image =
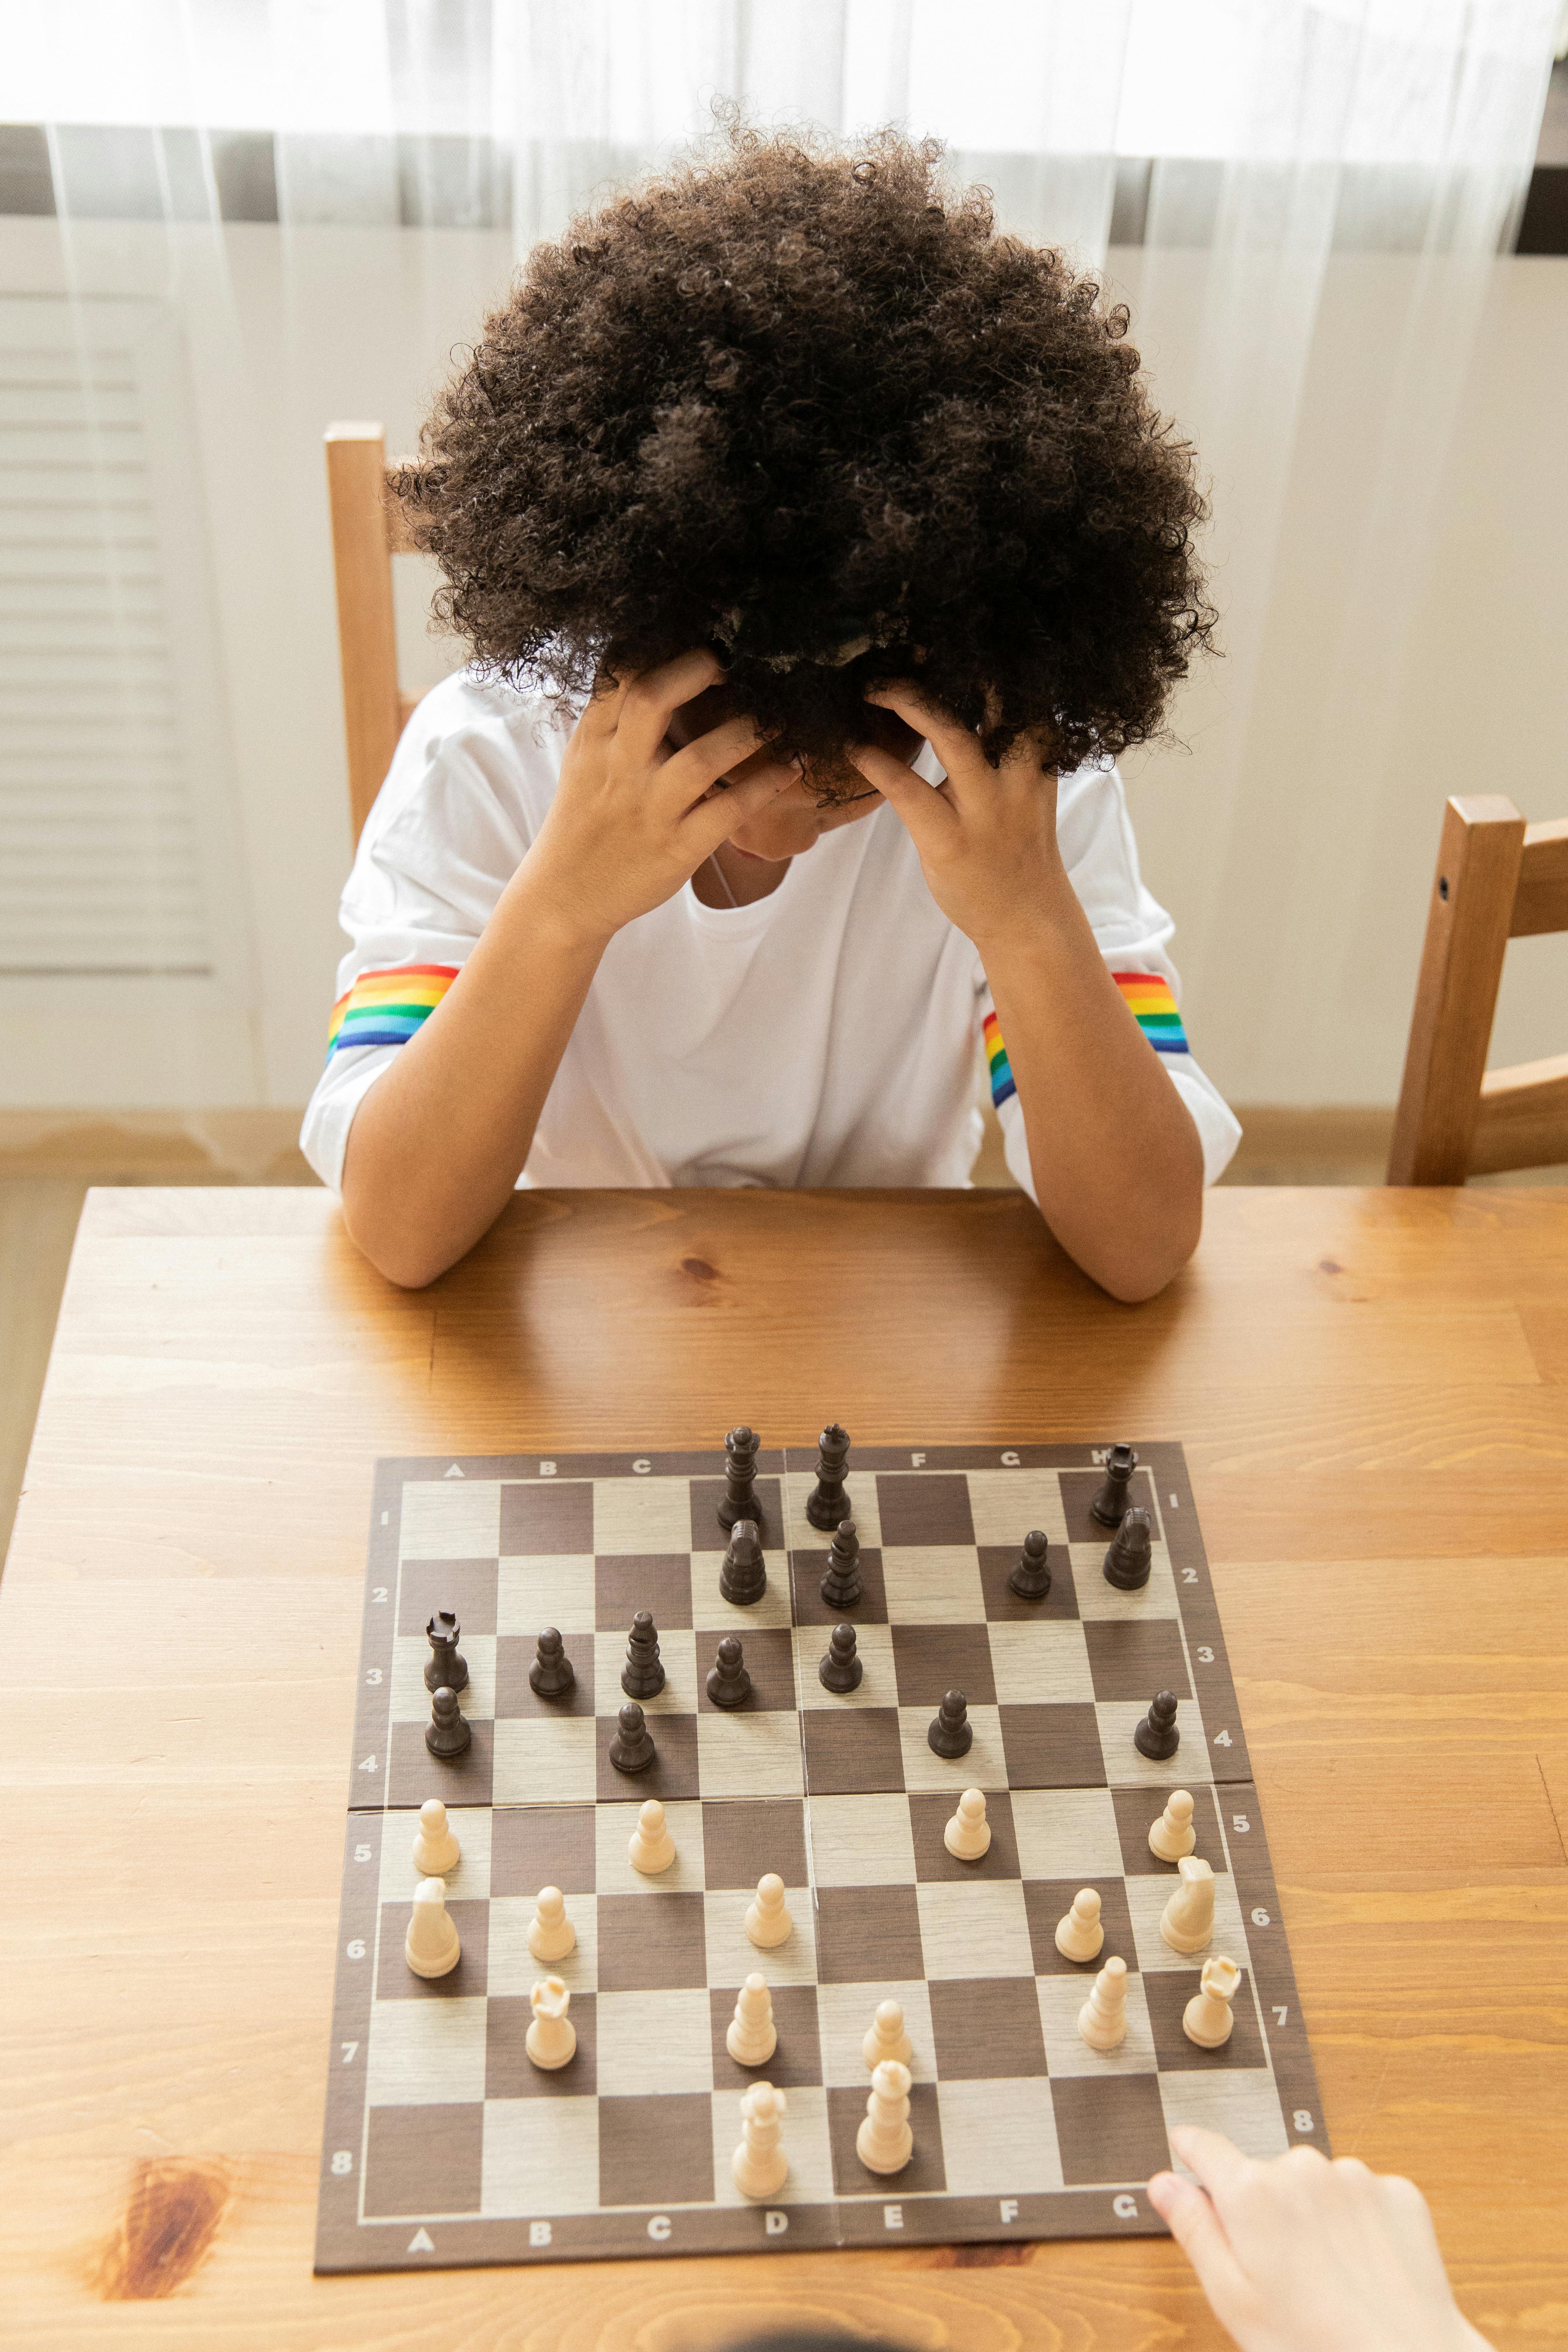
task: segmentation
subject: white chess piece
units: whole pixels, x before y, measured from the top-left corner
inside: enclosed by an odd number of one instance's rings
[[[882,2061],[874,2071],[866,2116],[858,2126],[856,2149],[861,2164],[871,2172],[885,2175],[900,2171],[910,2162],[913,2147],[912,2130],[909,2120],[910,2076],[908,2067],[898,2061]]]
[[[739,2064],[754,2067],[769,2061],[777,2046],[777,2035],[770,1993],[764,1977],[758,1971],[748,1975],[737,1999],[734,2012],[725,2036],[728,2053]]]
[[[529,1949],[535,1959],[547,1963],[559,1961],[574,1950],[577,1941],[574,1927],[566,1915],[563,1896],[558,1888],[547,1886],[539,1891],[534,1916],[526,1933]]]
[[[1212,1940],[1215,1915],[1215,1888],[1212,1866],[1200,1857],[1186,1855],[1178,1864],[1180,1882],[1166,1904],[1160,1923],[1161,1937],[1170,1948],[1184,1955],[1195,1953]]]
[[[668,1828],[664,1806],[658,1800],[650,1798],[641,1806],[637,1825],[629,1842],[628,1855],[632,1867],[645,1874],[658,1874],[669,1867],[677,1856],[675,1842]]]
[[[967,1790],[961,1795],[956,1812],[947,1822],[944,1831],[944,1843],[947,1851],[957,1858],[967,1860],[979,1859],[988,1851],[993,1836],[986,1816],[986,1804],[984,1793],[977,1790]]]
[[[421,1877],[448,1877],[457,1867],[461,1857],[458,1841],[449,1828],[446,1805],[440,1799],[431,1798],[420,1807],[419,1830],[413,1845],[413,1862]]]
[[[782,2119],[787,2105],[784,2094],[764,2081],[752,2084],[739,2100],[743,2137],[733,2153],[731,2170],[736,2186],[748,2197],[760,2200],[778,2194],[789,2171],[788,2157],[782,2145]]]
[[[1101,1897],[1094,1888],[1083,1888],[1075,1896],[1068,1913],[1060,1919],[1055,1931],[1055,1945],[1064,1958],[1084,1964],[1098,1958],[1104,1944],[1104,1930],[1101,1921]]]
[[[525,2038],[525,2052],[531,2063],[542,2071],[555,2071],[569,2063],[576,2051],[577,2034],[568,2014],[571,1995],[562,1979],[552,1977],[536,1982],[531,1991],[531,2004],[533,2015]]]
[[[867,2068],[873,2072],[883,2061],[893,2061],[908,2065],[912,2059],[912,2046],[906,2026],[902,2007],[896,2000],[889,1999],[879,2004],[871,2025],[863,2040],[862,2055]]]
[[[1184,2010],[1183,2027],[1186,2037],[1200,2048],[1217,2049],[1230,2037],[1235,2021],[1231,2005],[1240,1982],[1240,1970],[1228,1958],[1219,1957],[1208,1960],[1202,1969],[1199,1992],[1191,1999]]]
[[[1107,2053],[1118,2047],[1126,2036],[1127,1968],[1124,1960],[1112,1956],[1100,1969],[1078,2018],[1079,2033],[1089,2047]]]
[[[1193,1822],[1194,1799],[1184,1789],[1171,1791],[1162,1814],[1151,1826],[1148,1835],[1149,1849],[1161,1860],[1175,1864],[1195,1849],[1196,1834]]]
[[[746,1912],[744,1925],[747,1937],[757,1947],[766,1948],[781,1944],[790,1934],[793,1923],[785,1903],[785,1890],[782,1878],[770,1872],[760,1880],[754,1898]]]
[[[422,1978],[436,1979],[450,1973],[459,1961],[461,1949],[458,1928],[447,1912],[445,1881],[434,1876],[423,1879],[416,1890],[405,1948],[408,1968]]]

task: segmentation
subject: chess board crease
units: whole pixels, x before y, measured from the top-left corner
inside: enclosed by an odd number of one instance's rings
[[[855,1448],[846,1493],[862,1540],[862,1601],[837,1612],[819,1598],[828,1539],[806,1519],[816,1449],[761,1453],[756,1484],[769,1586],[749,1609],[720,1596],[721,1454],[400,1458],[376,1466],[351,1774],[315,2267],[326,2272],[868,2244],[1157,2234],[1144,2183],[1168,2161],[1172,2123],[1208,2122],[1258,2155],[1327,2139],[1239,1712],[1181,1445],[1141,1444],[1131,1496],[1153,1518],[1154,1566],[1142,1591],[1117,1591],[1101,1573],[1109,1535],[1089,1514],[1103,1455],[1089,1446]],[[855,2151],[869,2082],[859,2045],[879,2000],[900,2000],[912,2042],[914,2159],[890,2180],[866,2172]],[[418,1805],[441,1795],[462,1851],[447,1889],[463,1954],[447,1978],[423,1980],[404,1963]],[[1163,1944],[1158,1921],[1176,1873],[1149,1850],[1148,1827],[1174,1786],[1193,1791],[1198,1851],[1216,1875],[1215,1940],[1188,1961]],[[577,2053],[559,2074],[541,2074],[523,2053],[537,1964],[525,1940],[538,1889],[561,1887],[578,1943],[557,1970],[571,1989]],[[1128,2039],[1109,2056],[1084,2045],[1075,2021],[1095,1972],[1056,1951],[1054,1927],[1083,1885],[1100,1893],[1106,1946],[1129,1966]],[[607,1763],[629,1619],[653,1610],[667,1684],[646,1706],[657,1762],[631,1779]],[[741,2092],[760,2076],[784,2091],[790,2173],[777,2199],[753,2206],[731,2182]],[[439,1608],[459,1616],[471,1746],[455,1763],[427,1755],[426,1620]],[[1243,1971],[1230,2042],[1202,2052],[1181,2031],[1204,1958],[1223,1950]],[[763,2069],[736,2066],[723,2038],[742,1979],[759,1966],[770,1983],[779,2047]],[[637,1805],[663,1800],[678,1861],[658,1879],[640,1878],[626,1854]],[[784,1945],[759,1953],[742,1925],[758,1876],[781,1875],[795,1924]],[[978,1864],[954,1860],[942,1836],[961,1791],[985,1790],[993,1844]],[[713,1706],[704,1679],[724,1633],[740,1633],[754,1689],[738,1710]],[[816,1670],[837,1615],[856,1622],[864,1678],[853,1695],[826,1691]],[[1177,1694],[1182,1744],[1168,1763],[1145,1760],[1131,1734],[1159,1688]],[[568,1699],[539,1699],[527,1675],[543,1625],[558,1627],[577,1677]],[[967,1694],[973,1745],[958,1762],[933,1754],[925,1730],[952,1685]],[[1050,1595],[1022,1601],[1005,1581],[1029,1528],[1047,1533]]]

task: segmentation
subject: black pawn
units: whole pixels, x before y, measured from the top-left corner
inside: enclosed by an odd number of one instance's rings
[[[456,1647],[461,1633],[456,1614],[448,1611],[438,1611],[428,1620],[426,1631],[433,1654],[424,1672],[425,1685],[432,1693],[442,1686],[458,1693],[468,1685],[468,1668]]]
[[[620,1679],[622,1688],[629,1697],[639,1700],[657,1696],[664,1687],[666,1678],[660,1657],[656,1628],[650,1611],[637,1611],[629,1632],[626,1654]]]
[[[608,1753],[612,1767],[622,1773],[632,1774],[644,1770],[654,1759],[656,1752],[654,1741],[647,1729],[642,1706],[629,1700],[619,1710],[617,1732],[610,1743]]]
[[[1149,1511],[1140,1506],[1127,1510],[1116,1535],[1104,1558],[1103,1572],[1108,1582],[1122,1591],[1139,1590],[1148,1582],[1151,1574],[1152,1524]]]
[[[432,1755],[444,1759],[454,1759],[467,1751],[471,1744],[471,1729],[467,1719],[460,1712],[457,1693],[444,1685],[434,1693],[432,1704],[432,1718],[425,1732],[425,1745]]]
[[[1051,1572],[1047,1559],[1047,1541],[1045,1533],[1037,1529],[1029,1531],[1025,1537],[1021,1557],[1008,1576],[1008,1588],[1016,1596],[1032,1601],[1046,1598],[1051,1588]]]
[[[1111,1446],[1106,1457],[1104,1480],[1089,1505],[1090,1515],[1102,1524],[1113,1528],[1119,1526],[1126,1509],[1128,1486],[1137,1464],[1137,1455],[1130,1445],[1120,1444]]]
[[[853,1624],[842,1623],[833,1627],[829,1648],[819,1663],[819,1679],[824,1687],[836,1693],[846,1694],[857,1688],[862,1680],[863,1665],[857,1654],[857,1634]]]
[[[844,1485],[850,1439],[847,1432],[837,1423],[830,1424],[820,1433],[817,1483],[805,1506],[807,1520],[818,1529],[831,1532],[840,1525],[846,1517]]]
[[[968,1721],[966,1698],[962,1691],[955,1689],[947,1692],[942,1701],[939,1712],[928,1728],[928,1744],[937,1755],[955,1760],[969,1752],[973,1739],[973,1727]]]
[[[749,1426],[742,1425],[727,1433],[725,1439],[726,1493],[716,1507],[720,1525],[731,1530],[742,1520],[755,1521],[758,1516],[754,1492],[759,1437]]]
[[[762,1598],[767,1584],[767,1574],[755,1521],[744,1517],[734,1524],[720,1578],[720,1592],[728,1601],[738,1605],[752,1605]]]
[[[717,1706],[731,1708],[740,1706],[752,1691],[752,1678],[743,1663],[742,1644],[737,1637],[729,1634],[719,1642],[715,1664],[707,1675],[706,1686],[709,1698]]]
[[[853,1606],[861,1600],[863,1588],[859,1562],[859,1546],[854,1520],[844,1517],[834,1528],[830,1558],[820,1585],[821,1599],[829,1606],[837,1609]]]
[[[538,1696],[551,1697],[563,1696],[574,1688],[575,1675],[572,1663],[564,1652],[562,1637],[557,1629],[547,1627],[538,1635],[536,1658],[530,1669],[529,1679],[531,1689]]]
[[[1166,1760],[1176,1753],[1180,1741],[1180,1733],[1176,1724],[1177,1698],[1168,1691],[1162,1691],[1152,1702],[1146,1717],[1135,1727],[1134,1744],[1142,1754],[1152,1760]]]

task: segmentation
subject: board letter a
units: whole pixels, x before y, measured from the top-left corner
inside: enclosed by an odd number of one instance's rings
[[[418,2229],[410,2242],[407,2249],[408,2252],[433,2252],[436,2249],[427,2231],[423,2226]]]

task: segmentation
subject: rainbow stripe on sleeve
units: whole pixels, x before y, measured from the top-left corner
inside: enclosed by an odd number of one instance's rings
[[[994,1104],[999,1108],[1003,1102],[1016,1095],[1016,1090],[996,1013],[994,1010],[986,1014],[983,1024],[984,1046]]]
[[[1145,972],[1115,972],[1112,976],[1148,1041],[1159,1053],[1171,1055],[1186,1054],[1190,1051],[1179,1011],[1168,982],[1161,974]]]
[[[347,992],[334,1004],[329,1026],[328,1054],[356,1047],[403,1044],[416,1032],[457,977],[458,967],[428,964],[362,971]]]

